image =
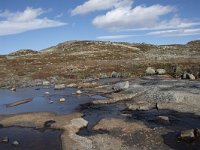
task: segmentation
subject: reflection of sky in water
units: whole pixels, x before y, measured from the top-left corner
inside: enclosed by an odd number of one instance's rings
[[[67,114],[72,112],[81,104],[87,103],[88,102],[94,99],[101,98],[100,96],[94,97],[90,97],[82,95],[83,96],[73,95],[71,94],[75,92],[76,92],[77,89],[73,88],[67,88],[64,90],[54,90],[53,88],[47,89],[42,88],[39,90],[35,90],[35,88],[20,88],[22,89],[17,89],[17,91],[15,92],[8,90],[1,89],[0,92],[0,114],[12,114],[26,112],[54,112],[58,114]],[[12,107],[6,108],[5,104],[19,100],[25,99],[27,98],[33,98],[33,101],[32,101],[28,103]],[[67,100],[64,102],[59,102],[60,97],[61,98],[65,98]],[[46,93],[44,92],[49,92],[50,94],[49,96],[44,94]],[[50,101],[54,101],[54,102],[50,104]]]

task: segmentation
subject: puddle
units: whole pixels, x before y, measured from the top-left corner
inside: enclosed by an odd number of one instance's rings
[[[13,150],[17,149],[22,150],[62,150],[62,146],[60,138],[62,132],[60,130],[56,130],[46,129],[42,131],[31,128],[30,128],[10,127],[8,128],[0,128],[0,139],[7,137],[9,138],[9,143],[0,143],[0,150]],[[14,141],[16,140],[21,144],[17,147],[14,147],[12,144],[13,140]]]
[[[73,112],[82,104],[88,103],[92,100],[97,99],[104,99],[104,97],[99,95],[93,96],[95,97],[91,97],[84,95],[75,95],[71,94],[74,93],[78,90],[75,88],[67,88],[64,90],[55,90],[52,88],[39,88],[34,87],[30,88],[21,88],[16,90],[18,91],[14,92],[9,90],[4,89],[0,89],[0,114],[12,114],[28,112],[53,112],[57,114],[68,114]],[[12,107],[6,107],[5,103],[6,104],[17,101],[18,100],[26,99],[28,98],[32,98],[34,99],[30,102],[20,105]],[[60,103],[59,99],[62,98],[66,98],[65,102]],[[49,95],[45,95],[45,91],[50,93]]]

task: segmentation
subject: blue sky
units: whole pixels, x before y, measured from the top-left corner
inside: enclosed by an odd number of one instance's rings
[[[139,42],[143,42],[155,44],[162,44],[185,43],[192,40],[200,39],[200,0],[120,0],[42,0],[0,0],[0,54],[5,54],[20,49],[26,49],[28,48],[38,50],[52,46],[64,41],[71,40],[95,40],[116,41]]]

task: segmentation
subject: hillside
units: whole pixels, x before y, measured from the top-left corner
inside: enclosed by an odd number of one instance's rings
[[[137,77],[145,75],[145,71],[148,66],[166,69],[169,74],[175,77],[176,75],[174,71],[178,65],[182,72],[190,70],[196,76],[200,70],[200,41],[193,41],[183,45],[154,45],[142,43],[108,42],[96,41],[68,41],[37,52],[30,50],[24,50],[0,57],[0,87],[21,86],[31,86],[37,84],[37,82],[46,80],[52,83],[67,83],[76,82],[88,78],[99,78],[103,76],[110,76],[113,71],[121,73],[123,77]]]

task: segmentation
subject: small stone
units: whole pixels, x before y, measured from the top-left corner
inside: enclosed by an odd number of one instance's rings
[[[16,140],[12,142],[12,145],[15,146],[19,146],[21,144]]]
[[[170,121],[168,116],[158,116],[157,118],[159,122],[163,123],[170,124]]]
[[[65,98],[60,98],[59,101],[61,102],[65,102]]]
[[[108,78],[107,74],[103,73],[102,72],[99,76],[100,79],[103,79]]]
[[[152,75],[156,74],[156,72],[154,68],[150,67],[149,66],[146,70],[146,74],[151,75]]]
[[[114,71],[111,73],[111,77],[114,78],[120,78],[121,76],[121,74]]]
[[[50,82],[48,81],[43,81],[42,85],[45,86],[49,86],[50,84]]]
[[[55,102],[53,101],[48,102],[51,104]]]
[[[195,80],[196,79],[194,75],[192,74],[188,74],[190,80]]]
[[[3,137],[1,141],[1,143],[9,143],[9,138],[7,137]]]
[[[164,69],[156,69],[156,71],[159,75],[163,75],[166,74],[166,70]]]
[[[76,85],[78,84],[73,83],[70,84],[65,87],[73,88],[78,86]]]
[[[49,92],[45,92],[45,95],[49,95],[50,93]]]
[[[191,130],[186,130],[181,132],[180,137],[180,139],[186,142],[190,142],[194,140],[195,138],[194,129],[189,129]]]
[[[82,94],[82,91],[78,90],[76,92],[77,95]]]
[[[124,81],[126,82],[121,82],[114,85],[113,84],[112,90],[115,92],[120,92],[121,91],[129,88],[129,81]]]
[[[58,84],[60,85],[55,85],[54,89],[57,90],[61,90],[65,89],[65,84]]]
[[[13,87],[12,89],[11,87],[11,91],[16,91],[16,88]]]

